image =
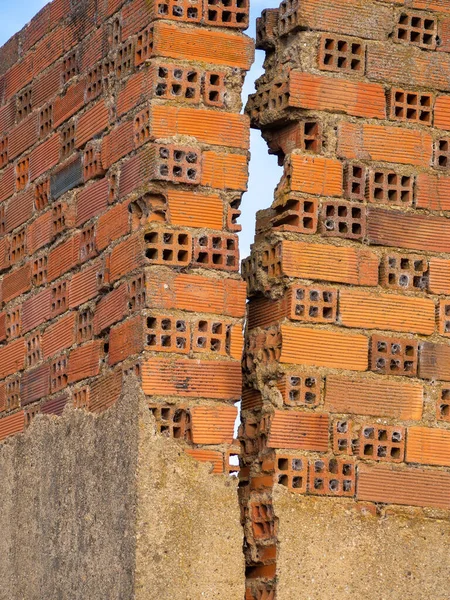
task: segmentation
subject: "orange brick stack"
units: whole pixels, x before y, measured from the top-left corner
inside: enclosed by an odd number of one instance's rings
[[[0,300],[0,440],[22,430],[38,412],[60,414],[67,401],[97,412],[109,407],[119,396],[124,372],[137,372],[161,432],[191,441],[189,452],[200,460],[212,461],[216,472],[228,470],[241,383],[240,366],[246,285],[240,280],[237,233],[241,193],[246,189],[249,119],[239,114],[242,80],[253,59],[253,42],[241,33],[248,23],[248,1],[168,0],[152,3],[142,0],[54,0],[0,50]]]
[[[242,264],[250,296],[244,365],[243,422],[240,435],[244,449],[241,496],[247,531],[247,600],[275,599],[277,521],[270,498],[274,482],[287,487],[292,493],[347,498],[350,504],[383,514],[397,504],[431,516],[447,515],[450,508],[450,223],[450,0],[412,1],[283,0],[279,9],[266,9],[257,23],[257,47],[266,51],[265,69],[245,110],[285,169],[271,208],[259,213],[251,257]]]

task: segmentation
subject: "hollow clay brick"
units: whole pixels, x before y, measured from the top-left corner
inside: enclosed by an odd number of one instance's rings
[[[332,331],[316,328],[298,327],[283,325],[281,329],[282,339],[282,350],[279,362],[293,364],[302,364],[310,366],[320,366],[358,371],[365,371],[368,366],[368,340],[365,335],[348,333],[339,331]]]
[[[386,115],[386,104],[384,88],[378,84],[332,78],[324,75],[316,75],[294,70],[290,74],[290,81],[289,88],[291,105],[299,108],[315,110],[323,110],[333,112],[342,112],[359,117],[384,119]]]
[[[418,506],[429,506],[448,510],[450,506],[450,473],[420,469],[393,469],[387,466],[379,466],[360,466],[358,473],[358,485],[357,496],[358,500],[366,500],[394,504]]]
[[[432,334],[435,329],[435,305],[433,300],[392,294],[378,294],[367,291],[344,289],[340,291],[340,317],[342,324],[348,327],[354,327],[368,329],[377,329],[415,333]]]
[[[343,246],[336,246],[325,244],[308,244],[301,242],[283,240],[281,247],[283,273],[291,277],[296,277],[362,285],[375,286],[378,281],[378,257],[369,250]]]
[[[338,155],[350,159],[359,159],[380,160],[388,162],[414,165],[427,167],[431,165],[432,151],[432,139],[429,133],[421,131],[396,127],[389,127],[381,125],[345,123],[340,124],[338,131]]]
[[[343,176],[342,163],[339,161],[322,157],[316,157],[297,154],[291,156],[290,170],[291,169],[291,190],[311,194],[333,196],[341,196],[343,189]]]
[[[184,59],[187,55],[192,60],[235,67],[248,70],[253,62],[253,45],[250,39],[233,33],[199,29],[195,29],[196,45],[192,46],[192,29],[183,27],[173,24],[158,22],[154,24],[154,45],[153,52],[155,56],[164,56],[176,59]]]
[[[142,363],[142,383],[144,391],[147,395],[157,395],[206,398],[229,400],[238,400],[241,393],[241,382],[240,363],[236,361],[223,361],[192,360],[184,359],[172,360],[165,358],[149,358]]]
[[[450,223],[448,219],[443,217],[416,214],[385,210],[380,208],[370,208],[368,212],[367,225],[367,238],[371,244],[435,252],[448,252],[450,248],[449,238],[450,232]]]
[[[412,463],[419,463],[425,465],[450,466],[450,431],[439,429],[434,429],[430,427],[409,427],[408,432],[406,452],[406,461]]]
[[[328,435],[329,419],[327,414],[317,413],[312,414],[295,412],[282,411],[276,410],[270,424],[270,431],[268,441],[268,447],[275,448],[285,448],[320,451],[326,451],[328,447]]]
[[[192,440],[194,444],[210,444],[231,443],[233,439],[234,425],[237,415],[237,411],[236,407],[230,406],[195,406],[190,410],[191,414],[191,422]]]

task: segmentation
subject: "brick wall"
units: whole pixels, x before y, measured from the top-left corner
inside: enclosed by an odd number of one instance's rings
[[[67,402],[99,412],[111,405],[121,393],[123,374],[133,370],[139,375],[160,432],[189,441],[188,453],[203,461],[212,461],[216,472],[229,471],[229,456],[239,451],[233,444],[233,431],[241,389],[240,363],[246,288],[240,277],[237,232],[241,193],[246,189],[249,128],[248,117],[240,114],[242,80],[253,59],[253,42],[240,32],[248,25],[247,1],[165,0],[156,4],[141,0],[54,0],[0,50],[0,440],[23,430],[37,413],[60,414]]]
[[[450,506],[450,212],[450,78],[450,2],[309,0],[283,1],[278,9],[265,9],[257,24],[257,47],[266,51],[265,69],[245,110],[284,169],[272,206],[258,214],[252,255],[242,263],[250,297],[244,361],[243,424],[239,433],[244,451],[241,473],[241,501],[246,530],[247,600],[273,600],[276,593],[277,517],[272,506],[272,488],[276,482],[294,493],[348,499],[348,507],[384,516],[403,504],[415,516],[447,517]]]

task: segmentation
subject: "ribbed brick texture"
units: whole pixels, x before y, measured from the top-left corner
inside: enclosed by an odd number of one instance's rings
[[[265,69],[245,107],[253,127],[259,130],[284,171],[270,207],[257,213],[255,244],[242,266],[249,297],[244,361],[244,385],[240,439],[244,449],[241,500],[246,521],[247,592],[248,600],[275,599],[277,578],[276,557],[278,520],[272,508],[272,489],[275,482],[298,494],[344,497],[359,510],[363,501],[373,514],[384,515],[394,504],[415,507],[414,511],[449,510],[450,469],[450,134],[450,45],[448,21],[450,3],[446,0],[349,1],[345,0],[282,0],[279,9],[266,9],[257,23],[257,48],[266,51]]]
[[[139,377],[159,432],[179,438],[191,457],[214,464],[214,472],[236,472],[240,467],[228,463],[239,452],[233,439],[241,386],[242,331],[246,299],[245,284],[240,276],[236,218],[242,193],[246,190],[250,118],[241,114],[241,89],[244,76],[253,61],[253,41],[241,32],[248,26],[248,3],[179,2],[156,5],[138,0],[72,2],[54,0],[0,51],[0,440],[23,430],[38,412],[59,415],[67,404],[101,413],[120,397],[124,375],[133,372]]]

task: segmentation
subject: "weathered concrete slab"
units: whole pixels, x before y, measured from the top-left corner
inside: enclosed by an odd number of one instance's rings
[[[124,395],[116,405],[100,416],[95,416],[84,411],[67,409],[61,418],[38,416],[26,433],[0,445],[1,508],[0,513],[0,600],[75,600],[190,599],[239,600],[244,595],[244,575],[242,540],[235,481],[210,474],[208,465],[201,465],[186,455],[178,442],[157,436],[143,398],[133,386],[128,385]]]
[[[278,581],[277,600],[291,600],[295,598],[303,600],[406,600],[423,600],[428,597],[437,600],[447,600],[450,596],[450,522],[437,519],[411,518],[405,515],[391,515],[383,519],[369,515],[365,516],[356,512],[351,502],[334,498],[317,498],[293,495],[277,485],[274,494],[274,508],[279,521],[277,568]]]

